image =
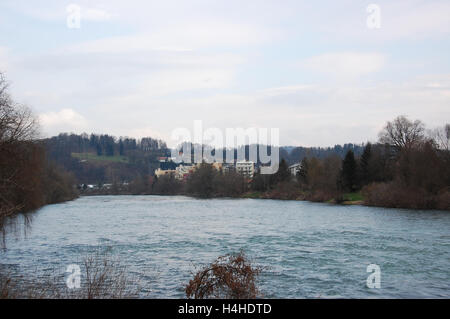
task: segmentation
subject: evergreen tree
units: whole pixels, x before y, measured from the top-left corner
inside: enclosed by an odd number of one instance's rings
[[[258,169],[255,173],[252,180],[251,185],[251,189],[257,191],[265,191],[268,189],[269,183],[270,175],[260,173],[260,169]]]
[[[349,191],[353,191],[357,189],[357,164],[352,150],[349,150],[346,155],[343,161],[342,166],[342,181],[344,189],[348,190]]]
[[[114,156],[114,142],[108,141],[106,145],[106,156]]]
[[[367,144],[364,149],[360,159],[361,182],[365,185],[371,182],[372,178],[370,172],[370,164],[369,162],[372,155],[372,147],[370,143],[367,143]]]
[[[96,144],[97,155],[100,156],[104,155],[103,154],[102,148],[100,144]]]
[[[274,185],[278,183],[287,181],[289,180],[291,176],[288,165],[284,158],[283,158],[279,164],[279,167],[277,172],[273,175],[272,182],[271,184]]]
[[[308,161],[306,157],[304,157],[301,162],[300,168],[298,173],[297,174],[297,179],[300,184],[301,185],[303,186],[308,184]]]
[[[124,156],[124,144],[122,140],[123,139],[120,139],[119,144],[119,154],[120,156]]]

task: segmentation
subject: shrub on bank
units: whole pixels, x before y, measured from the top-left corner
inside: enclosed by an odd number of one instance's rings
[[[14,276],[10,274],[0,273],[0,299],[111,299],[134,298],[138,297],[138,281],[129,277],[126,272],[126,268],[121,265],[119,261],[107,253],[95,253],[84,258],[80,265],[81,271],[81,284],[80,288],[74,289],[67,289],[63,276],[45,273],[41,275],[39,281],[19,276]]]
[[[257,287],[256,280],[262,269],[256,266],[254,267],[242,251],[234,255],[228,255],[222,256],[209,265],[204,267],[197,272],[194,277],[185,288],[187,298],[201,299],[214,298],[239,299],[253,299],[259,297],[260,293]]]
[[[394,182],[382,183],[374,183],[367,186],[362,190],[365,200],[365,204],[371,206],[376,206],[396,208],[423,209],[435,209],[450,210],[450,191],[444,191],[438,194],[431,194],[423,189],[419,188],[407,187],[402,186],[400,183],[393,181]]]
[[[262,198],[270,199],[291,200],[296,200],[305,198],[301,190],[297,187],[295,183],[291,181],[287,182],[282,182],[277,184],[274,188],[269,190],[265,192]]]

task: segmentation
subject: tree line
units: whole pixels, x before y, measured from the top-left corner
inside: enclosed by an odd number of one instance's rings
[[[129,175],[131,183],[126,186],[120,186],[116,183],[105,193],[148,194],[159,194],[166,195],[185,194],[204,198],[215,197],[245,197],[306,200],[338,203],[358,200],[368,205],[378,206],[432,209],[450,209],[450,175],[449,144],[450,128],[448,124],[432,131],[426,129],[421,120],[411,121],[402,115],[388,123],[380,133],[377,142],[363,145],[347,144],[330,148],[280,148],[281,159],[277,174],[261,175],[257,169],[251,182],[234,171],[219,171],[204,162],[185,182],[176,179],[174,175],[168,175],[157,178],[153,174],[153,170],[159,166],[157,155],[168,155],[169,149],[153,149],[149,146],[147,153],[140,151],[144,155],[139,163],[143,169],[136,170]],[[136,162],[131,161],[115,169],[109,167],[108,171],[116,175],[124,174]],[[291,176],[288,166],[296,162],[301,162],[301,168],[295,177]],[[126,154],[132,158],[135,149],[126,147]],[[250,146],[242,146],[247,157]],[[76,165],[84,165],[77,160]]]
[[[245,197],[287,199],[301,199],[315,201],[341,203],[345,201],[358,201],[367,205],[402,208],[450,210],[450,124],[431,131],[426,129],[421,120],[411,121],[404,116],[400,116],[389,122],[379,134],[379,140],[375,143],[366,143],[359,154],[355,154],[354,149],[348,149],[343,157],[338,153],[331,152],[324,157],[310,156],[302,156],[300,170],[296,176],[292,176],[289,170],[289,162],[284,158],[280,161],[278,171],[271,175],[263,175],[257,170],[251,181],[233,171],[222,172],[215,169],[212,165],[204,163],[183,183],[169,175],[141,184],[133,190],[140,192],[163,194],[183,194],[206,198],[213,197]]]
[[[378,142],[373,144],[367,143],[363,149],[362,154],[358,156],[350,149],[342,160],[337,154],[331,154],[325,158],[309,157],[304,157],[301,162],[301,168],[294,180],[281,173],[285,168],[283,162],[280,166],[279,176],[286,176],[276,180],[269,176],[256,175],[252,184],[254,190],[272,193],[271,197],[298,197],[315,201],[324,201],[341,202],[345,201],[348,193],[360,193],[361,199],[365,204],[376,206],[423,209],[450,209],[450,155],[449,151],[450,129],[449,124],[428,132],[421,120],[411,121],[406,116],[400,116],[388,122],[380,133]]]
[[[164,141],[147,137],[140,139],[125,137],[116,137],[111,135],[62,133],[56,136],[43,140],[49,158],[68,171],[72,172],[78,184],[100,184],[111,183],[121,184],[134,181],[138,183],[145,181],[154,174],[155,169],[159,168],[159,157],[171,157],[171,151]],[[357,154],[361,153],[363,149],[362,145],[346,144],[327,148],[313,147],[279,147],[280,156],[290,164],[296,163],[304,157],[312,155],[323,158],[331,154],[336,154],[343,157],[347,150],[352,150]],[[248,161],[250,157],[250,145],[244,145],[232,149],[235,159],[240,151]],[[108,157],[113,160],[113,156],[121,156],[124,161],[108,161]],[[225,159],[227,150],[223,149],[213,150],[213,154],[221,151]],[[192,160],[194,160],[194,149],[199,146],[191,144]],[[92,159],[89,154],[99,156],[98,160]],[[256,165],[261,165],[258,152],[258,157]],[[267,146],[261,145],[256,145],[256,149]],[[202,151],[209,146],[201,145]],[[271,147],[267,145],[270,155]]]
[[[8,91],[8,84],[3,74],[0,72],[0,233],[3,229],[4,224],[9,217],[34,210],[46,204],[59,202],[75,198],[77,194],[73,187],[74,183],[71,175],[47,159],[44,145],[39,139],[38,124],[30,109],[13,101]]]
[[[164,156],[168,156],[170,153],[164,141],[147,137],[141,139],[137,139],[126,137],[117,138],[111,135],[85,134],[61,133],[59,135],[43,140],[49,158],[74,174],[77,183],[96,184],[129,182],[142,176],[151,174],[159,165],[158,157]],[[119,156],[123,157],[124,161],[107,161],[108,157],[114,156]],[[93,160],[86,155],[93,154],[104,160]],[[73,156],[76,154],[80,156]]]
[[[129,155],[135,151],[150,152],[163,149],[167,149],[166,143],[162,140],[145,137],[141,139],[137,139],[128,137],[123,137],[117,138],[114,136],[106,134],[91,134],[89,135],[85,133],[80,134],[68,133],[62,133],[57,136],[44,140],[56,154],[77,153],[94,153],[99,156],[113,156],[117,155],[124,156]]]

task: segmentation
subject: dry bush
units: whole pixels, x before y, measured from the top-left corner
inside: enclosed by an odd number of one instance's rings
[[[214,185],[216,196],[225,197],[238,197],[246,191],[248,187],[247,183],[244,177],[240,174],[234,171],[230,171],[219,174],[215,174]]]
[[[80,292],[78,293],[81,298],[88,299],[101,299],[122,298],[126,297],[128,280],[124,267],[120,265],[119,261],[109,256],[105,256],[98,253],[89,256],[84,259],[83,267],[84,273],[82,285]]]
[[[362,192],[365,199],[365,204],[372,206],[376,206],[398,208],[423,209],[437,209],[450,210],[450,192],[446,191],[441,193],[438,195],[431,194],[420,188],[405,187],[394,181],[395,182],[383,183],[373,183],[363,188]]]
[[[4,299],[15,298],[14,290],[15,291],[16,290],[14,286],[15,286],[10,276],[0,275],[0,299]]]
[[[189,177],[187,181],[186,188],[188,194],[198,197],[203,198],[209,198],[214,197],[216,191],[214,181],[217,175],[219,174],[215,168],[210,164],[203,162]]]
[[[338,182],[341,170],[341,159],[337,156],[329,156],[325,159],[311,158],[304,161],[307,166],[306,176],[303,177],[307,182],[302,184],[302,189],[311,193],[310,200],[319,201],[327,200],[331,199],[339,193]]]
[[[97,253],[84,257],[81,267],[81,287],[77,289],[67,289],[64,276],[47,273],[41,275],[39,281],[9,274],[0,274],[0,299],[110,299],[137,298],[139,294],[138,282],[135,278],[131,278],[127,275],[125,267],[121,266],[119,261],[107,253]]]
[[[238,299],[252,299],[257,298],[260,294],[256,284],[257,277],[261,272],[263,268],[253,266],[242,251],[237,254],[231,254],[219,257],[211,264],[199,270],[194,277],[185,288],[187,298],[202,299],[215,298]]]
[[[21,276],[9,274],[0,274],[0,299],[36,299],[57,298],[61,298],[61,290],[55,285],[56,279],[47,273],[42,275],[39,283]]]
[[[173,195],[178,194],[183,192],[183,183],[175,178],[174,174],[169,174],[159,177],[153,187],[153,192],[154,194],[163,195]]]
[[[295,182],[291,181],[284,181],[286,182],[281,182],[277,184],[274,188],[274,189],[268,191],[264,194],[264,198],[276,199],[285,200],[290,200],[303,199],[303,194],[298,188]]]
[[[326,202],[332,200],[341,196],[337,191],[323,190],[317,190],[310,192],[306,195],[306,199],[313,202]]]

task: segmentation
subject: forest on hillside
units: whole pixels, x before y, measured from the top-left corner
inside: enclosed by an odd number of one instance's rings
[[[74,174],[77,184],[91,184],[118,183],[129,182],[141,176],[147,176],[152,174],[155,169],[159,167],[158,157],[166,156],[170,156],[170,151],[163,141],[147,137],[138,140],[133,138],[117,138],[113,136],[105,134],[100,135],[94,134],[84,134],[62,133],[57,136],[43,140],[49,158],[60,166]]]
[[[335,203],[343,203],[350,202],[375,206],[421,209],[437,209],[450,210],[450,124],[431,130],[426,130],[425,125],[419,120],[412,121],[404,116],[399,116],[392,121],[388,121],[381,132],[377,143],[368,143],[364,146],[361,154],[356,154],[352,149],[348,149],[344,157],[332,152],[322,157],[311,155],[302,157],[300,170],[296,176],[292,176],[288,168],[288,162],[282,157],[277,173],[263,176],[258,170],[250,181],[235,172],[218,172],[211,164],[203,163],[188,179],[186,183],[182,183],[170,175],[163,176],[151,184],[134,185],[133,191],[139,193],[174,194],[185,194],[204,198],[215,197],[241,197],[279,199],[306,200]]]
[[[338,203],[350,201],[377,206],[432,209],[450,209],[450,161],[449,150],[450,128],[449,124],[430,130],[419,120],[413,121],[404,116],[400,116],[387,122],[377,142],[362,145],[348,144],[326,148],[286,147],[279,148],[281,162],[278,172],[272,175],[259,174],[260,161],[258,156],[255,176],[249,181],[235,172],[219,172],[205,163],[188,178],[187,182],[183,182],[170,175],[158,179],[153,177],[155,169],[159,167],[159,156],[170,156],[171,151],[163,141],[150,138],[138,140],[131,138],[118,138],[108,135],[64,134],[44,140],[50,159],[74,175],[77,183],[90,183],[95,184],[110,183],[114,185],[113,189],[101,192],[107,194],[183,194],[202,197],[245,197],[287,199],[300,199]],[[246,145],[233,150],[235,158],[241,150],[247,160],[250,158],[250,146]],[[301,163],[301,168],[297,176],[292,177],[287,167],[294,163]],[[191,156],[194,156],[195,145],[191,145]],[[226,149],[219,149],[214,152],[223,152],[225,158]]]
[[[106,134],[86,134],[62,133],[57,136],[45,139],[43,141],[50,159],[65,169],[73,173],[78,184],[95,184],[131,182],[142,177],[154,175],[154,170],[159,168],[159,157],[171,157],[171,151],[164,141],[147,137],[140,139],[125,137],[117,137]],[[364,146],[350,143],[327,148],[311,147],[279,148],[280,155],[289,165],[300,162],[304,157],[312,157],[323,158],[333,155],[343,158],[350,149],[358,156],[362,153]],[[246,145],[233,149],[235,159],[241,150],[248,161],[250,145]],[[214,152],[223,152],[225,157],[226,150],[220,148]],[[259,156],[255,165],[259,166],[261,162]],[[191,146],[193,159],[195,146]],[[202,150],[207,146],[203,145]],[[262,146],[257,144],[257,148]]]

